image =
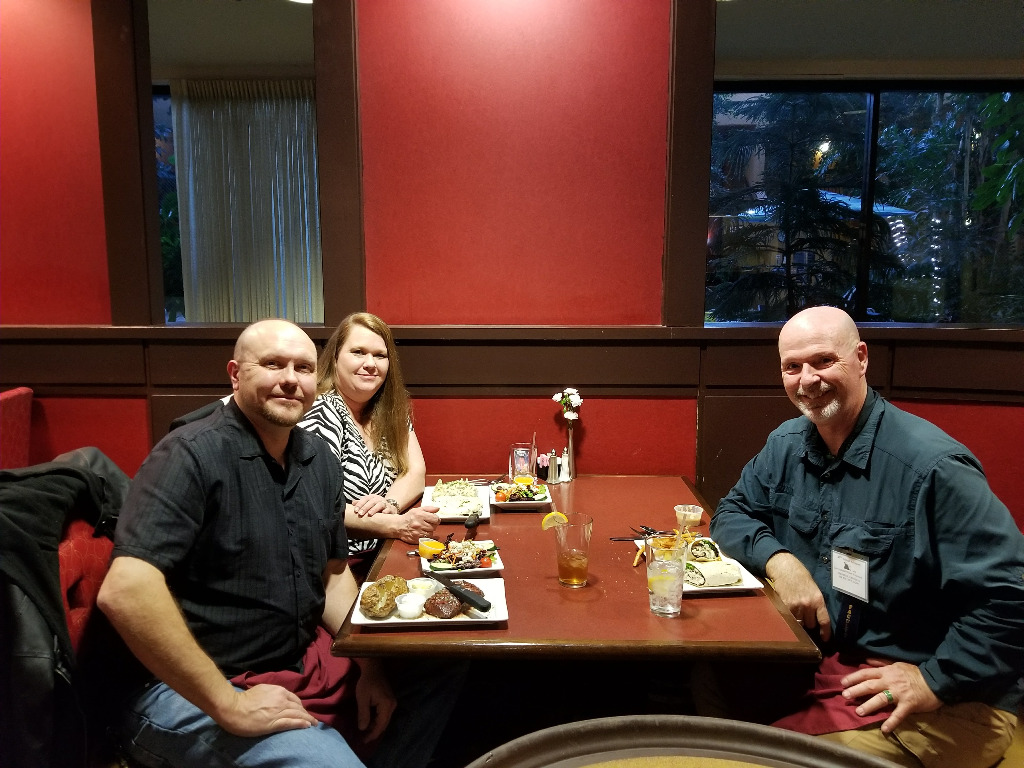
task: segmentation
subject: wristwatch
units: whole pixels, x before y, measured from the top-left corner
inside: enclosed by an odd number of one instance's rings
[[[385,501],[387,505],[389,505],[393,507],[396,513],[401,511],[400,505],[395,499],[391,498],[387,498]]]

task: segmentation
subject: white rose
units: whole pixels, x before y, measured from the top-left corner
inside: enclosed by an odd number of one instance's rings
[[[552,396],[552,400],[557,403],[561,403],[562,393],[556,393],[556,394]]]
[[[578,408],[584,400],[577,394],[571,394],[569,398],[570,403],[573,408]]]
[[[578,414],[572,411],[567,411],[564,415],[567,420],[576,420],[579,418]]]

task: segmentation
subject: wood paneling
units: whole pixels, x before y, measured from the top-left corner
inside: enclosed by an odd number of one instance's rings
[[[395,327],[407,385],[415,398],[436,401],[425,409],[448,435],[431,435],[438,456],[455,464],[464,453],[445,444],[462,408],[480,416],[459,429],[489,431],[487,401],[502,402],[502,430],[516,429],[517,404],[547,398],[562,386],[576,386],[606,410],[602,428],[588,437],[589,449],[645,457],[645,422],[658,412],[657,401],[689,401],[696,404],[693,428],[697,428],[695,465],[697,485],[713,505],[734,484],[743,465],[758,452],[771,429],[795,414],[779,383],[774,329],[744,329],[598,328],[432,327]],[[217,327],[140,328],[30,327],[0,326],[0,384],[33,386],[38,396],[74,398],[79,407],[91,398],[138,397],[148,399],[151,439],[163,437],[171,420],[230,391],[226,369],[239,328]],[[920,402],[986,403],[1012,408],[1024,407],[1024,332],[971,332],[974,343],[938,343],[936,329],[924,330],[921,343],[899,328],[886,335],[876,329],[869,333],[869,382],[888,397],[911,397]],[[668,439],[660,423],[657,442],[670,465],[690,466],[685,440]],[[322,342],[331,329],[309,328],[310,335]],[[616,439],[605,445],[605,432],[614,433]],[[943,335],[959,340],[957,329]]]
[[[168,431],[172,421],[230,393],[230,387],[226,385],[222,392],[210,394],[162,394],[154,395],[150,400],[150,416],[153,443],[158,442]]]
[[[232,357],[234,347],[233,343],[214,343],[205,344],[187,344],[183,343],[165,344],[154,344],[149,348],[150,381],[153,386],[228,386],[227,363]]]
[[[771,431],[784,421],[799,414],[779,386],[777,395],[757,394],[717,394],[704,397],[700,402],[698,438],[698,487],[712,509],[736,482],[744,465],[759,452]]]
[[[673,4],[669,155],[668,159],[662,318],[666,325],[691,326],[704,324],[704,283],[693,278],[698,274],[702,275],[707,247],[708,199],[706,192],[710,183],[711,133],[708,129],[713,120],[713,84],[714,79],[716,2],[676,0]],[[697,271],[693,267],[696,260],[701,266]]]
[[[770,343],[750,344],[708,345],[703,360],[702,383],[708,387],[769,387],[782,389],[778,346],[774,341]],[[868,342],[869,357],[868,378],[869,384],[884,393],[889,386],[891,370],[891,350],[888,344]]]
[[[403,345],[400,351],[404,374],[410,386],[465,386],[468,381],[479,387],[550,386],[560,388],[570,382],[575,387],[696,387],[699,380],[699,350],[692,346],[619,344],[583,345],[493,344],[425,344]]]
[[[1024,346],[1018,345],[994,349],[946,345],[908,346],[903,344],[895,350],[892,383],[895,388],[972,391],[1006,391],[1024,394]]]
[[[146,385],[146,377],[143,346],[139,343],[81,342],[22,342],[6,341],[0,342],[0,384],[36,387],[40,385],[55,384],[74,386],[107,385]]]

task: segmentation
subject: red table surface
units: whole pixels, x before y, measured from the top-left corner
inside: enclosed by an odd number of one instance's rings
[[[661,476],[582,476],[570,483],[551,487],[554,506],[561,511],[586,513],[594,518],[588,585],[578,590],[559,586],[555,565],[554,531],[541,531],[541,519],[550,507],[537,511],[509,512],[492,507],[490,520],[480,523],[476,539],[492,539],[501,551],[509,621],[478,628],[400,630],[353,626],[347,619],[335,640],[334,653],[347,656],[421,654],[426,655],[503,656],[510,650],[546,658],[573,657],[747,658],[760,660],[817,662],[821,655],[768,584],[763,590],[724,595],[684,596],[681,617],[671,619],[655,616],[649,611],[645,566],[632,566],[637,550],[632,542],[611,542],[610,536],[631,536],[630,526],[643,524],[666,529],[675,527],[673,505],[702,503],[684,478]],[[411,578],[419,574],[420,559],[406,554],[416,548],[394,539],[386,543],[369,574],[368,581],[390,574]],[[460,524],[443,524],[435,536],[443,540],[450,533],[461,539],[466,529]],[[706,533],[708,517],[706,512],[700,528]]]

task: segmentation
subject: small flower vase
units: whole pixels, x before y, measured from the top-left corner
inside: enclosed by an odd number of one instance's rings
[[[574,431],[572,422],[570,421],[568,425],[568,444],[567,448],[568,452],[568,476],[571,481],[576,478],[576,469],[574,451],[574,444],[573,435]]]

